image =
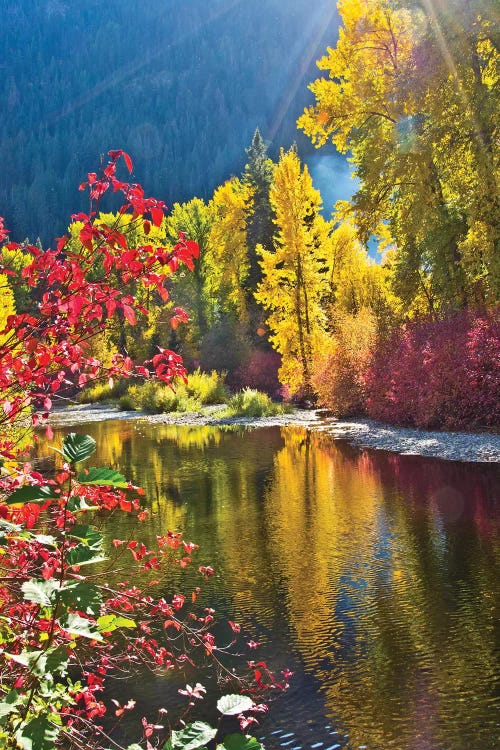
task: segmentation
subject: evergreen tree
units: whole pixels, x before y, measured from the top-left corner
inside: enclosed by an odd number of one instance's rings
[[[0,209],[15,240],[40,235],[45,246],[65,230],[67,214],[86,209],[82,194],[76,189],[84,174],[97,169],[100,152],[123,147],[134,159],[136,181],[148,183],[150,192],[168,202],[188,200],[195,195],[208,200],[216,186],[245,167],[245,149],[258,122],[268,131],[275,120],[285,86],[298,65],[297,57],[289,54],[301,31],[309,24],[310,10],[304,2],[291,13],[288,3],[264,0],[260,3],[235,3],[230,12],[226,0],[191,0],[182,4],[174,0],[153,0],[139,4],[133,0],[74,2],[27,0],[1,0],[0,5],[0,97],[5,115],[0,119]],[[295,120],[309,97],[304,86],[278,125],[273,141],[288,144],[295,135]],[[319,17],[332,0],[317,0]],[[324,31],[326,39],[336,34],[334,20]],[[260,34],[252,33],[258,18]],[[111,201],[106,210],[117,208]],[[311,63],[310,78],[315,74]]]
[[[258,245],[269,251],[273,249],[273,236],[274,232],[273,215],[269,194],[273,176],[273,163],[267,155],[267,148],[258,127],[254,134],[251,145],[246,151],[248,158],[248,162],[245,166],[243,180],[253,191],[253,210],[248,214],[247,223],[247,238],[249,253],[249,261],[250,267],[246,287],[252,295],[262,278],[262,274],[256,250]]]

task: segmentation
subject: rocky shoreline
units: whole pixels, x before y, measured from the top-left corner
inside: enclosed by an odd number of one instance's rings
[[[500,463],[500,435],[488,433],[466,433],[429,431],[398,427],[366,419],[353,419],[351,420],[333,420],[320,428],[337,439],[343,439],[358,447],[384,450],[398,453],[402,455],[414,455],[431,457],[454,461]]]
[[[52,426],[68,427],[84,423],[114,419],[124,420],[139,419],[154,424],[173,424],[191,426],[199,425],[218,426],[241,426],[249,428],[280,426],[299,426],[321,431],[358,447],[390,451],[405,455],[417,455],[455,461],[472,462],[500,463],[500,434],[444,432],[420,430],[389,425],[366,419],[337,420],[320,411],[302,410],[298,409],[289,414],[260,418],[226,417],[221,416],[224,406],[204,407],[203,411],[191,413],[149,414],[144,412],[122,411],[112,405],[80,405],[52,412],[51,421]]]

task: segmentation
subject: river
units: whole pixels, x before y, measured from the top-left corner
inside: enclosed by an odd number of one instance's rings
[[[353,448],[324,434],[296,427],[232,431],[207,426],[185,427],[119,420],[78,426],[78,431],[93,435],[99,448],[91,464],[117,467],[133,482],[144,487],[151,518],[140,529],[145,541],[172,528],[200,545],[196,563],[215,567],[205,595],[218,611],[241,624],[245,635],[261,644],[254,657],[263,658],[276,670],[292,669],[291,688],[277,699],[255,733],[268,747],[366,750],[496,750],[500,747],[499,640],[500,584],[499,467],[465,464]],[[138,699],[140,709],[151,715],[174,695],[170,676],[145,679],[123,692]],[[132,533],[128,516],[113,520],[108,529],[109,538]],[[60,428],[52,442],[57,444],[64,433]]]

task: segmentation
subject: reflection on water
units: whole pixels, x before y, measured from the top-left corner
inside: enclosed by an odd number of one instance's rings
[[[80,427],[98,440],[98,463],[119,467],[131,480],[144,487],[154,516],[141,535],[146,539],[169,529],[180,530],[201,545],[200,562],[213,564],[218,573],[210,593],[214,605],[242,623],[244,630],[262,643],[261,655],[277,669],[287,666],[296,671],[291,690],[279,700],[261,727],[267,747],[389,750],[497,750],[500,746],[499,585],[500,539],[498,520],[498,470],[493,466],[463,465],[377,452],[361,451],[299,428],[272,428],[236,433],[209,427],[183,427],[127,422],[108,422]],[[163,703],[161,680],[148,688],[148,702]],[[114,520],[112,536],[126,532],[127,517],[119,529]]]

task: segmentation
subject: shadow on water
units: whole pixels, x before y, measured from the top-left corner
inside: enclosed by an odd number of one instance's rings
[[[291,689],[279,699],[260,727],[267,748],[290,748],[397,750],[496,750],[500,747],[499,644],[500,571],[499,472],[495,466],[460,464],[353,448],[321,434],[290,427],[228,433],[212,427],[184,427],[119,421],[79,426],[98,440],[98,463],[119,467],[135,483],[144,486],[153,516],[140,532],[145,541],[172,528],[200,544],[199,564],[211,564],[217,571],[207,594],[216,609],[241,623],[245,634],[262,643],[258,653],[278,671],[287,667],[295,671]],[[149,716],[176,693],[167,676],[143,681],[123,693],[128,698],[134,692]],[[115,519],[109,535],[125,537],[130,519]],[[165,586],[173,588],[177,581],[173,577]]]

